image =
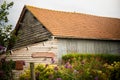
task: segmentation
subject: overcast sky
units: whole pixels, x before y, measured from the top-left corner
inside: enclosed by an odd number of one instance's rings
[[[22,10],[24,6],[25,5],[29,5],[38,7],[43,8],[57,10],[64,11],[77,12],[82,13],[95,15],[100,16],[108,17],[119,18],[120,20],[120,0],[6,0],[8,2],[12,1],[14,2],[14,6],[13,6],[11,10],[10,8],[10,13],[9,18],[10,22],[9,23],[13,25],[14,26],[15,26],[18,20]],[[4,0],[0,0],[0,2],[1,4]]]

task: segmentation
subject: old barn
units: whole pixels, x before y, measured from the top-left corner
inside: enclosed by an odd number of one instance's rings
[[[62,55],[68,53],[74,52],[85,53],[90,53],[97,54],[95,53],[112,54],[119,54],[120,52],[120,19],[110,18],[106,17],[102,17],[85,14],[70,12],[66,12],[50,10],[38,8],[30,6],[25,6],[22,11],[21,15],[17,24],[15,28],[16,32],[15,34],[18,36],[18,39],[11,51],[12,53],[8,59],[12,59],[15,61],[19,60],[23,60],[27,63],[31,62],[42,63],[50,63],[50,59],[53,58],[57,61],[59,61]]]

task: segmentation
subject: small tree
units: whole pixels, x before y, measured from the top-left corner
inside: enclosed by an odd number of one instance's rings
[[[9,11],[8,13],[10,7],[11,8],[12,7],[14,3],[12,2],[11,2],[7,4],[5,0],[4,2],[0,7],[0,54],[4,52],[5,52],[8,47],[10,40],[14,40],[11,38],[14,38],[12,34],[11,36],[12,26],[13,25],[8,25],[8,21],[9,21],[7,16],[9,15]]]
[[[16,37],[12,34],[13,30],[12,32],[12,25],[9,25],[8,22],[9,21],[7,16],[9,15],[9,8],[11,8],[12,7],[14,3],[13,2],[7,3],[6,4],[6,0],[0,7],[0,57],[1,55],[2,54],[7,51],[8,48],[11,48],[8,46],[11,46],[11,42],[14,42]],[[12,69],[13,69],[15,64],[12,60],[8,61],[6,61],[6,57],[2,57],[4,58],[0,59],[0,80],[13,80],[12,77]]]

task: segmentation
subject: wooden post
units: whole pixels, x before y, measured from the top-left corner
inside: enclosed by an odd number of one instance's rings
[[[31,80],[36,80],[35,77],[34,64],[32,61],[30,64],[30,66],[31,78]]]

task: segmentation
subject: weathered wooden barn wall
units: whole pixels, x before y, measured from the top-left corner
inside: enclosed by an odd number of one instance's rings
[[[22,60],[23,60],[28,63],[30,62],[41,63],[49,63],[46,59],[44,62],[44,57],[42,58],[32,58],[32,54],[36,52],[53,52],[57,57],[58,53],[57,55],[58,52],[57,43],[58,45],[57,40],[47,40],[49,41],[40,42],[35,44],[29,45],[26,47],[24,47],[17,49],[14,50],[13,48],[12,53],[8,58],[8,59],[12,59],[13,61]]]
[[[39,22],[38,23],[37,19],[28,11],[27,10],[22,21],[20,21],[19,25],[20,23],[20,27],[19,30],[17,34],[18,34],[18,39],[15,45],[14,44],[14,48],[16,48],[27,45],[35,43],[46,40],[48,40],[51,35],[51,33],[47,31],[45,27]]]
[[[36,52],[40,52],[41,54],[45,52],[51,52],[55,54],[55,57],[54,58],[56,62],[55,62],[56,64],[58,60],[57,57],[58,55],[57,40],[53,39],[55,40],[50,40],[42,42],[37,43],[35,44],[29,45],[26,47],[22,47],[18,49],[14,49],[13,48],[12,53],[7,59],[8,60],[12,59],[14,61],[22,61],[20,60],[25,61],[25,63],[24,70],[13,70],[14,74],[14,76],[15,80],[19,80],[18,79],[20,75],[21,74],[22,74],[25,69],[29,67],[29,63],[32,62],[34,62],[36,64],[42,63],[47,64],[51,64],[51,58],[47,58],[43,56],[43,57],[38,58],[34,58],[33,59],[32,54]]]
[[[108,54],[113,53],[118,54],[116,53],[120,54],[120,41],[116,41],[104,40],[91,40],[77,39],[58,39],[58,44],[59,42],[58,48],[60,56],[59,54],[60,57],[62,53],[63,54],[70,53],[72,52],[87,53],[107,53],[105,54],[110,53]]]

